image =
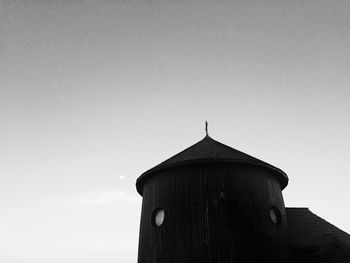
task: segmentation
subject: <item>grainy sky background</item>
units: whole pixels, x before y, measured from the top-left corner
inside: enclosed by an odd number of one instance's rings
[[[141,173],[204,137],[204,121],[208,119],[210,135],[215,139],[279,167],[289,175],[290,184],[284,191],[285,205],[308,207],[320,216],[350,233],[350,190],[350,1],[325,0],[285,1],[279,0],[253,1],[167,1],[12,1],[0,0],[0,263],[87,263],[136,262],[141,201],[135,190],[135,180]]]

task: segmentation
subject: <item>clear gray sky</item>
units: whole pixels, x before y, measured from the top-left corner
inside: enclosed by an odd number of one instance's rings
[[[12,1],[0,0],[0,245],[0,263],[87,263],[136,262],[141,199],[135,191],[135,181],[141,173],[204,137],[204,121],[208,120],[211,137],[279,167],[289,175],[290,183],[283,193],[286,205],[308,207],[320,216],[350,233],[349,190],[350,178],[350,4],[348,0],[268,1],[198,1],[165,0],[131,1]]]

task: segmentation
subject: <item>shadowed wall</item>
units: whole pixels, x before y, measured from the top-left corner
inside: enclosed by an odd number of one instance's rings
[[[198,163],[161,171],[151,176],[144,185],[139,245],[139,263],[172,262],[284,262],[287,255],[288,240],[287,227],[284,203],[279,182],[265,170],[250,165],[236,164],[220,162]],[[160,227],[152,225],[152,212],[158,208],[163,208],[165,212],[164,222]],[[273,224],[268,213],[273,205],[281,212],[281,221],[279,225]]]

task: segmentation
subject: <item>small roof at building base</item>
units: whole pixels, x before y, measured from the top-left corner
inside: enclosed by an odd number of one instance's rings
[[[334,262],[341,263],[350,262],[350,235],[336,227],[320,217],[311,212],[308,208],[286,208],[287,222],[288,224],[293,262],[304,263],[313,263]]]

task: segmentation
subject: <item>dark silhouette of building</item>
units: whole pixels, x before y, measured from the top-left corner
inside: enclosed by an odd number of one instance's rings
[[[269,164],[214,140],[207,135],[204,139],[142,174],[136,182],[137,191],[143,196],[139,242],[138,263],[185,263],[189,262],[214,263],[293,262],[350,262],[350,235],[337,228],[314,214],[306,208],[285,208],[282,193],[288,182],[288,177],[283,171]]]

